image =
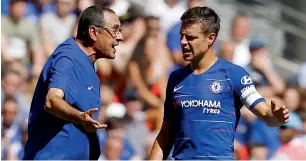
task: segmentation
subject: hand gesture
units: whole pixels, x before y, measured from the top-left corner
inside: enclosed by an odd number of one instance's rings
[[[82,118],[83,120],[81,124],[86,131],[89,132],[96,132],[97,129],[102,129],[107,127],[107,125],[105,124],[101,124],[97,121],[93,119],[92,118],[92,114],[98,111],[98,108],[92,108],[94,109],[90,109],[87,111],[82,113]]]
[[[285,124],[283,123],[288,123],[289,121],[289,111],[286,107],[285,105],[280,106],[282,107],[277,107],[276,104],[275,100],[271,100],[271,107],[273,115],[277,118],[280,123]]]

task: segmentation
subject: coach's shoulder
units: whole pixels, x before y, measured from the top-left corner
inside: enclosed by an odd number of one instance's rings
[[[60,47],[59,45],[51,55],[52,59],[59,59],[63,57],[69,58],[69,59],[73,60],[73,54],[71,53],[74,53],[72,48],[66,45],[60,45]]]
[[[71,53],[70,54],[74,52],[73,50],[75,50],[75,47],[73,43],[72,45],[72,41],[71,39],[73,38],[69,38],[65,40],[65,41],[58,45],[59,46],[55,49],[53,53],[57,55],[58,54],[67,54]]]

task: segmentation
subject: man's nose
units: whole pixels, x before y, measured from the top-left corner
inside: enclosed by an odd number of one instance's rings
[[[181,41],[180,40],[181,45],[186,45],[188,43],[185,36],[182,36]]]
[[[118,37],[117,35],[116,39],[118,42],[120,41],[123,41],[124,39],[124,38],[121,32],[119,32]]]

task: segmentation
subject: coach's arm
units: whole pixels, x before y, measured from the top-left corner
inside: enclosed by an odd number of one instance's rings
[[[82,112],[71,106],[63,99],[64,95],[64,93],[61,89],[55,88],[50,88],[46,97],[45,108],[45,109],[48,113],[52,114],[61,119],[78,124],[82,125],[86,131],[90,132],[94,132],[98,129],[105,128],[106,126],[105,124],[101,124],[97,121],[91,118],[92,114],[98,111],[98,109],[96,108],[91,109],[85,112]]]
[[[173,123],[170,121],[168,121],[164,120],[160,131],[155,141],[150,155],[149,160],[164,160],[168,157],[170,152],[173,145],[175,136],[174,137],[175,131],[174,133]]]
[[[258,104],[253,108],[251,110],[255,115],[261,119],[268,125],[272,127],[277,127],[282,125],[285,123],[289,122],[289,111],[284,105],[280,107],[277,106],[274,100],[272,100],[270,105],[265,102],[262,102]]]

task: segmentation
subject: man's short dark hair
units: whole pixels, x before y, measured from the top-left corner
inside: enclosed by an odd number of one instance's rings
[[[77,38],[84,42],[83,43],[87,44],[91,42],[90,36],[89,35],[88,30],[90,26],[103,27],[104,27],[105,23],[104,18],[104,14],[105,12],[114,13],[114,14],[116,13],[112,10],[108,8],[102,6],[96,5],[88,7],[84,10],[80,17],[77,32]]]
[[[181,17],[181,21],[184,23],[200,23],[202,26],[203,32],[204,34],[215,33],[216,35],[217,36],[220,29],[220,19],[216,12],[212,9],[208,7],[204,6],[206,7],[197,7],[191,8],[184,12],[184,13]]]

